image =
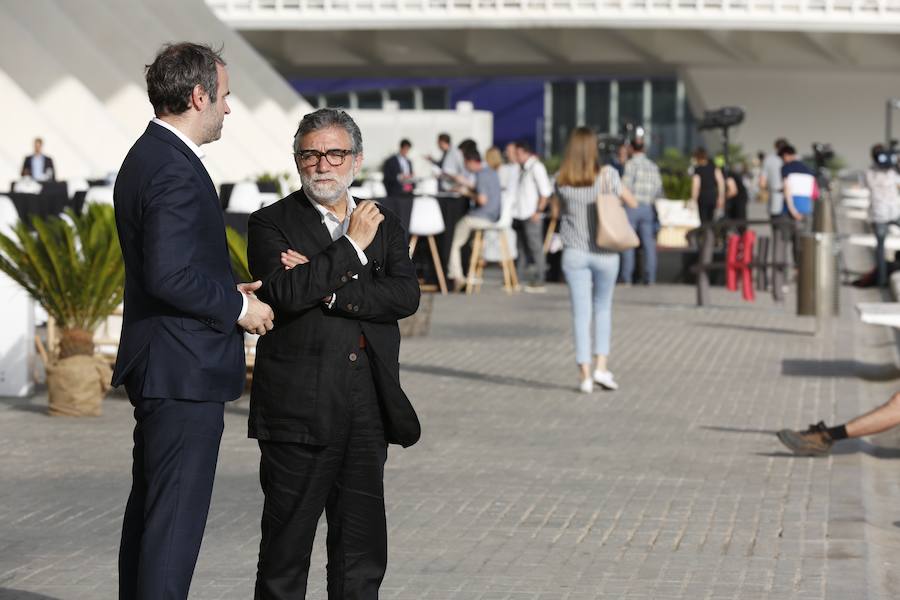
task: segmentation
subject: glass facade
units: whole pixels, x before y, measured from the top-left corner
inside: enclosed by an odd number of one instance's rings
[[[400,110],[450,110],[460,101],[472,102],[476,110],[493,112],[493,140],[499,145],[518,139],[528,140],[545,155],[561,154],[572,130],[581,124],[590,127],[600,134],[622,134],[626,125],[643,126],[648,132],[648,153],[654,157],[670,146],[686,152],[701,140],[687,104],[683,85],[674,75],[647,78],[600,76],[552,79],[538,76],[514,77],[399,79],[334,79],[293,82],[298,90],[315,105],[376,110],[384,108],[385,101],[395,102]]]
[[[577,87],[575,82],[570,81],[554,82],[552,88],[551,121],[551,154],[562,154],[569,135],[576,126],[576,95]]]
[[[648,133],[648,154],[656,157],[666,148],[675,148],[687,152],[699,139],[681,84],[676,78],[658,78],[654,79],[622,79],[559,81],[550,83],[552,108],[547,113],[551,120],[547,154],[561,154],[564,149],[567,137],[574,127],[582,124],[590,127],[599,134],[615,132],[622,135],[625,125],[644,126]]]

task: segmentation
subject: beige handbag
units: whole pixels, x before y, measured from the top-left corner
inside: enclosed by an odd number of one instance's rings
[[[629,221],[621,200],[618,196],[608,192],[613,188],[608,184],[612,169],[607,166],[601,174],[602,181],[599,194],[596,202],[598,218],[596,240],[597,246],[602,249],[620,252],[638,247],[640,243],[639,239]]]

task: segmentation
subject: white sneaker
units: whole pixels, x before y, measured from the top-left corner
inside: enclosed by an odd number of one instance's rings
[[[593,380],[589,378],[583,380],[580,384],[579,388],[582,393],[588,394],[593,392]]]
[[[613,375],[610,371],[605,371],[595,370],[593,373],[593,381],[600,385],[602,387],[607,390],[617,390],[619,386],[615,381]]]

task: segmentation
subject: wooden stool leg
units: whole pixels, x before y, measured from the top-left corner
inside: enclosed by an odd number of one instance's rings
[[[474,233],[474,237],[472,245],[472,253],[468,272],[467,276],[466,293],[468,295],[472,293],[477,272],[477,266],[481,251],[482,231],[477,229]]]
[[[557,218],[551,218],[546,235],[545,236],[543,247],[543,252],[546,256],[549,253],[552,237],[555,232],[557,224]]]
[[[417,244],[418,239],[418,235],[413,235],[410,237],[409,246],[409,255],[411,259],[413,255]]]
[[[515,291],[518,289],[519,285],[515,261],[512,256],[511,248],[507,239],[509,239],[505,230],[501,230],[501,243],[506,253],[509,265],[510,277],[510,281],[512,286],[512,290]]]
[[[440,257],[433,234],[427,237],[435,269],[438,279],[439,285],[442,295],[447,295],[447,287],[442,266],[441,267]]]
[[[510,255],[507,243],[506,233],[502,229],[498,231],[499,242],[501,255],[501,264],[504,280],[504,288],[507,293],[512,293],[513,289],[512,281],[510,273]]]

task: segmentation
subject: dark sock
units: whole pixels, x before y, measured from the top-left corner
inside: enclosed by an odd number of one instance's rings
[[[846,439],[848,437],[845,425],[840,425],[835,427],[827,428],[827,432],[834,441]]]

